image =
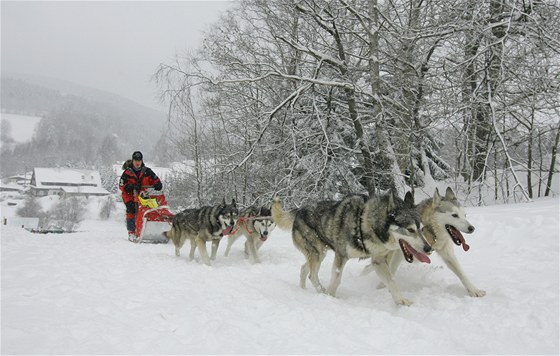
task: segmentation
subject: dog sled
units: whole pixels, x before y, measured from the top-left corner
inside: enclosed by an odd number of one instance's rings
[[[165,197],[163,193],[148,192],[137,196],[138,204],[138,212],[136,216],[136,227],[137,243],[167,243],[168,239],[163,233],[166,231],[170,230],[174,214],[170,211]]]

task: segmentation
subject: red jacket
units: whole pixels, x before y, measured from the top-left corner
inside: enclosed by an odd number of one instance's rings
[[[142,164],[141,169],[137,172],[131,167],[126,169],[121,176],[119,184],[119,188],[122,193],[122,197],[125,204],[136,199],[134,190],[138,188],[140,189],[136,191],[136,194],[147,189],[141,187],[155,186],[158,191],[161,187],[161,182],[159,178],[151,169]],[[157,186],[159,182],[159,189]]]

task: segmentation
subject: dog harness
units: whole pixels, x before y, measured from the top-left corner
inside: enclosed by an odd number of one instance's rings
[[[236,224],[236,228],[232,231],[231,231],[229,235],[233,235],[241,228],[242,224],[245,224],[246,228],[248,233],[252,234],[254,232],[249,228],[248,221],[253,219],[256,217],[254,216],[249,216],[247,217],[239,217],[238,219],[238,223]]]
[[[358,212],[358,219],[357,224],[358,222],[357,228],[357,232],[355,235],[356,239],[353,241],[355,241],[358,248],[362,250],[367,254],[369,254],[369,252],[365,245],[363,237],[362,228],[362,218],[363,210],[365,209],[360,209]]]

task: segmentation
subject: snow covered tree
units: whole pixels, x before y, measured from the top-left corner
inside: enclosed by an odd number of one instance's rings
[[[176,134],[186,140],[197,140],[198,155],[210,164],[196,164],[203,179],[197,184],[215,191],[227,190],[248,204],[280,194],[295,204],[357,192],[377,193],[391,189],[403,196],[405,190],[424,185],[434,187],[434,180],[464,178],[469,187],[481,188],[491,166],[501,165],[515,181],[515,191],[525,192],[511,162],[520,161],[522,153],[508,146],[518,131],[514,123],[525,125],[529,107],[550,120],[554,107],[552,97],[558,94],[557,65],[558,42],[549,33],[557,33],[558,7],[548,3],[487,0],[479,6],[467,1],[426,2],[421,0],[406,0],[389,2],[345,0],[285,1],[246,0],[242,2],[208,32],[199,51],[161,66],[157,76],[173,108],[178,109],[187,102],[189,120],[196,117],[197,129],[176,127]],[[537,59],[543,64],[537,72],[541,80],[527,81],[529,68]],[[542,132],[544,121],[539,118],[530,130]],[[517,95],[528,91],[539,94],[530,98]],[[523,161],[534,162],[529,149]],[[523,116],[510,109],[523,106]],[[192,90],[196,90],[196,103],[192,102]],[[522,81],[531,84],[519,90]],[[527,44],[522,40],[523,35],[531,39]],[[526,55],[529,48],[533,57]]]
[[[25,199],[23,205],[17,209],[16,214],[22,217],[39,217],[39,218],[43,217],[44,213],[40,204],[37,198],[29,194]]]
[[[115,200],[113,196],[109,195],[102,200],[102,204],[100,209],[99,214],[100,219],[105,220],[109,219],[111,213],[115,210],[116,206]]]
[[[72,232],[84,219],[86,212],[85,208],[86,204],[85,200],[83,198],[71,197],[70,198],[62,199],[48,211],[49,220],[55,220],[62,225],[61,228],[68,232]]]
[[[14,141],[12,137],[12,128],[11,124],[8,120],[4,119],[3,118],[0,122],[0,141],[1,141],[3,145],[13,143]]]
[[[122,157],[122,150],[116,134],[105,135],[98,148],[96,156],[97,163],[103,165],[109,165],[113,163],[120,157]]]

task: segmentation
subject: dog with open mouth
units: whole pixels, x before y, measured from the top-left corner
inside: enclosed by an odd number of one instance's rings
[[[416,208],[422,219],[424,225],[423,232],[426,238],[430,243],[433,249],[440,255],[447,266],[460,280],[470,296],[475,297],[483,297],[487,292],[476,287],[465,274],[458,261],[454,251],[453,244],[462,247],[464,252],[469,251],[470,247],[466,241],[462,233],[471,234],[475,231],[475,227],[467,220],[465,212],[452,189],[448,187],[444,196],[442,197],[437,189],[432,197],[421,202]],[[391,273],[394,275],[402,261],[402,256],[399,254],[392,253],[389,259]],[[363,270],[366,272],[373,270],[373,266],[369,265]]]
[[[442,197],[436,189],[433,197],[422,202],[418,205],[417,210],[421,214],[424,225],[424,234],[432,244],[433,249],[440,255],[447,266],[461,281],[470,296],[475,297],[483,297],[486,293],[485,291],[477,288],[465,274],[458,261],[454,251],[453,244],[461,247],[465,253],[470,249],[462,233],[471,234],[475,231],[475,227],[467,220],[465,212],[452,189],[448,186],[444,197]]]
[[[416,260],[425,263],[431,263],[426,253],[431,253],[432,248],[422,233],[421,217],[414,207],[414,200],[409,191],[403,200],[390,194],[379,196],[351,195],[339,201],[323,201],[290,211],[285,211],[278,199],[274,200],[271,209],[273,219],[279,228],[292,230],[292,237],[294,244],[305,256],[306,261],[301,268],[300,277],[300,286],[304,288],[308,277],[318,292],[325,293],[334,296],[341,281],[342,272],[347,261],[352,258],[372,258],[373,268],[387,287],[397,305],[411,305],[410,301],[403,297],[395,283],[389,267],[388,258],[392,252],[399,253],[409,262]],[[335,254],[329,287],[325,289],[319,281],[318,273],[321,263],[330,248]]]
[[[186,240],[190,240],[191,248],[189,255],[189,260],[193,260],[195,251],[198,248],[203,264],[210,265],[210,260],[215,260],[220,241],[224,235],[230,234],[238,219],[238,211],[236,203],[233,198],[231,204],[226,204],[225,198],[221,204],[192,209],[186,209],[175,215],[172,222],[172,226],[170,231],[164,232],[164,235],[174,243],[176,256],[180,256],[180,250]],[[206,245],[208,241],[212,241],[212,248],[211,257],[208,256]]]
[[[245,244],[245,253],[250,259],[252,263],[261,263],[260,259],[258,255],[258,251],[274,229],[276,225],[272,219],[270,209],[263,207],[250,206],[241,210],[236,224],[228,236],[228,243],[225,251],[224,256],[228,256],[233,243],[242,235],[244,235],[246,239]]]

